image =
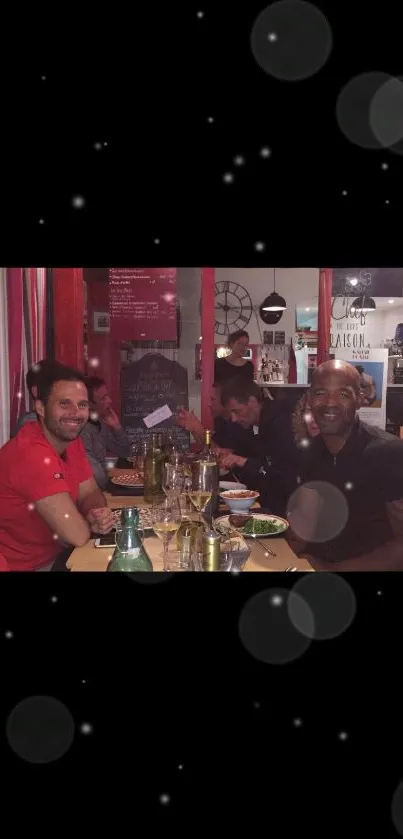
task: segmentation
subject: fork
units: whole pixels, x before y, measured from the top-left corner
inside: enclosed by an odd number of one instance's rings
[[[268,547],[261,541],[255,537],[255,542],[256,542],[264,549],[266,553],[273,557],[275,557],[277,556],[275,552],[273,551]]]

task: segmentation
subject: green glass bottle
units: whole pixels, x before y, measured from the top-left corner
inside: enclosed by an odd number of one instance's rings
[[[144,498],[146,503],[153,503],[163,492],[162,488],[163,476],[164,458],[162,448],[162,434],[152,435],[150,443],[148,447],[144,462]]]
[[[122,509],[121,528],[117,533],[116,538],[116,547],[107,570],[111,572],[121,572],[132,573],[146,571],[153,571],[152,564],[144,548],[138,533],[139,515],[137,508],[126,508]]]

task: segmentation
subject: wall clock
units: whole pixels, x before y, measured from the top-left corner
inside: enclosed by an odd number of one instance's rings
[[[219,281],[215,286],[215,334],[226,336],[235,331],[246,328],[251,318],[253,310],[253,306],[251,298],[247,290],[241,285],[232,281]]]

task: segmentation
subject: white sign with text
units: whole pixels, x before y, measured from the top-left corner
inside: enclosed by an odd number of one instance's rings
[[[346,350],[335,349],[335,358],[346,361],[356,367],[360,373],[364,405],[358,413],[363,422],[374,425],[385,430],[386,426],[386,406],[388,363],[388,349],[375,349],[363,348]]]

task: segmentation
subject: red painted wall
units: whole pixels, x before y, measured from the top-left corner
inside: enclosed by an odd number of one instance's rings
[[[84,268],[83,273],[87,288],[88,334],[88,361],[92,358],[99,360],[99,365],[95,367],[88,366],[88,374],[98,376],[104,379],[108,387],[113,402],[114,408],[119,414],[120,410],[120,373],[121,365],[119,344],[113,344],[110,333],[95,333],[93,326],[94,322],[93,318],[94,312],[109,312],[109,297],[108,268]]]
[[[83,333],[84,303],[83,268],[53,268],[54,315],[55,347],[55,358],[62,363],[83,371],[84,359],[84,337]]]
[[[94,312],[108,312],[108,284],[91,278],[87,283],[88,334],[88,374],[99,376],[105,380],[109,389],[111,385],[112,370],[111,366],[110,343],[110,333],[94,333],[93,324],[93,318]],[[90,364],[91,359],[99,359],[99,365],[93,368]]]

